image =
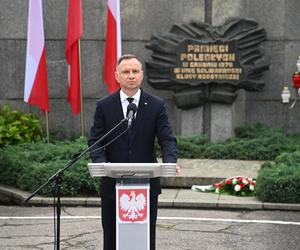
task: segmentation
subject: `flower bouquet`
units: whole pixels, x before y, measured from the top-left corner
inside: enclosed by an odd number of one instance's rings
[[[226,194],[242,196],[255,196],[256,181],[254,178],[250,178],[246,177],[237,176],[235,177],[228,178],[222,181],[212,185],[202,186],[193,185],[191,190],[206,192],[214,192],[218,194]]]

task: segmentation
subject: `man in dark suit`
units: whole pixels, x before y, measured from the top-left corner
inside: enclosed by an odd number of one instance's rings
[[[93,162],[129,163],[152,163],[157,162],[154,147],[155,138],[157,138],[162,152],[162,159],[164,163],[177,163],[177,144],[169,123],[163,99],[148,93],[140,88],[143,77],[142,65],[136,56],[127,54],[119,58],[116,71],[115,76],[120,85],[120,90],[98,101],[94,117],[94,122],[90,134],[89,145],[91,145],[126,117],[127,107],[131,102],[137,105],[137,110],[135,119],[127,132],[120,137],[110,145],[101,150],[99,148],[126,130],[127,124],[124,124],[111,134],[101,143],[97,147],[99,150],[93,149],[90,154],[91,158]],[[114,250],[116,247],[116,228],[115,179],[107,177],[103,177],[101,181],[100,193],[101,197],[103,234],[104,246],[104,250]],[[157,213],[158,196],[161,192],[160,181],[159,177],[150,179],[150,249],[155,250],[155,232]]]

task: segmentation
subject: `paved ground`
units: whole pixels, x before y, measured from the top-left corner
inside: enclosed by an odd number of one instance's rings
[[[199,192],[191,190],[191,185],[205,185],[215,183],[226,178],[236,176],[256,177],[262,163],[257,161],[215,160],[192,160],[180,159],[179,164],[182,168],[180,176],[162,179],[163,191],[159,198],[159,215],[157,227],[157,248],[163,250],[226,249],[257,249],[261,250],[268,249],[298,249],[299,221],[300,204],[262,203],[254,197],[240,197]],[[31,207],[17,206],[0,206],[0,249],[54,249],[53,208],[47,205],[53,204],[53,197],[36,197],[30,200]],[[62,198],[61,239],[61,249],[102,249],[102,230],[100,222],[100,207],[101,202],[99,197],[83,197],[75,198]],[[0,204],[13,202],[20,205],[30,194],[13,188],[0,185]]]
[[[157,250],[197,250],[201,249],[212,250],[244,250],[248,249],[265,250],[299,249],[300,221],[300,211],[232,210],[200,209],[174,209],[159,208],[156,239]],[[0,206],[0,249],[11,250],[22,250],[26,249],[37,250],[46,250],[53,249],[54,239],[53,208],[49,207]],[[66,250],[97,250],[102,249],[102,229],[100,219],[100,207],[77,207],[63,207],[61,221],[60,250]]]

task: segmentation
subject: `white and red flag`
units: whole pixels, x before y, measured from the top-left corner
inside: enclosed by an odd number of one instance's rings
[[[68,21],[66,41],[65,55],[68,66],[68,96],[67,98],[71,106],[73,114],[76,115],[80,113],[81,109],[81,90],[80,63],[79,44],[79,40],[83,33],[82,16],[82,4],[81,0],[70,0],[69,3]]]
[[[42,0],[29,0],[28,25],[27,42],[26,65],[25,76],[24,99],[25,102],[38,107],[44,111],[48,113],[50,109],[49,107],[48,86],[47,77],[46,58],[45,43],[44,34],[43,19]]]
[[[120,8],[120,0],[108,0],[107,17],[106,43],[105,49],[104,72],[104,80],[107,86],[109,93],[113,93],[120,88],[119,83],[116,81],[115,76],[116,66],[118,58],[121,56],[121,31]]]

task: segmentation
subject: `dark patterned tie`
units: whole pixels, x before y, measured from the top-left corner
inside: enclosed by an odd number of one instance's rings
[[[133,122],[130,128],[129,129],[128,134],[131,139],[132,137],[133,127],[134,123],[134,119],[133,118]],[[134,98],[130,97],[127,98],[127,99],[129,103],[129,104],[133,102]],[[128,107],[127,109],[126,116],[128,116]]]
[[[132,103],[134,99],[135,98],[129,97],[127,99],[129,103]]]
[[[127,99],[129,103],[129,104],[133,102],[134,98],[130,97],[127,98]],[[127,106],[126,116],[128,116],[128,108]]]

